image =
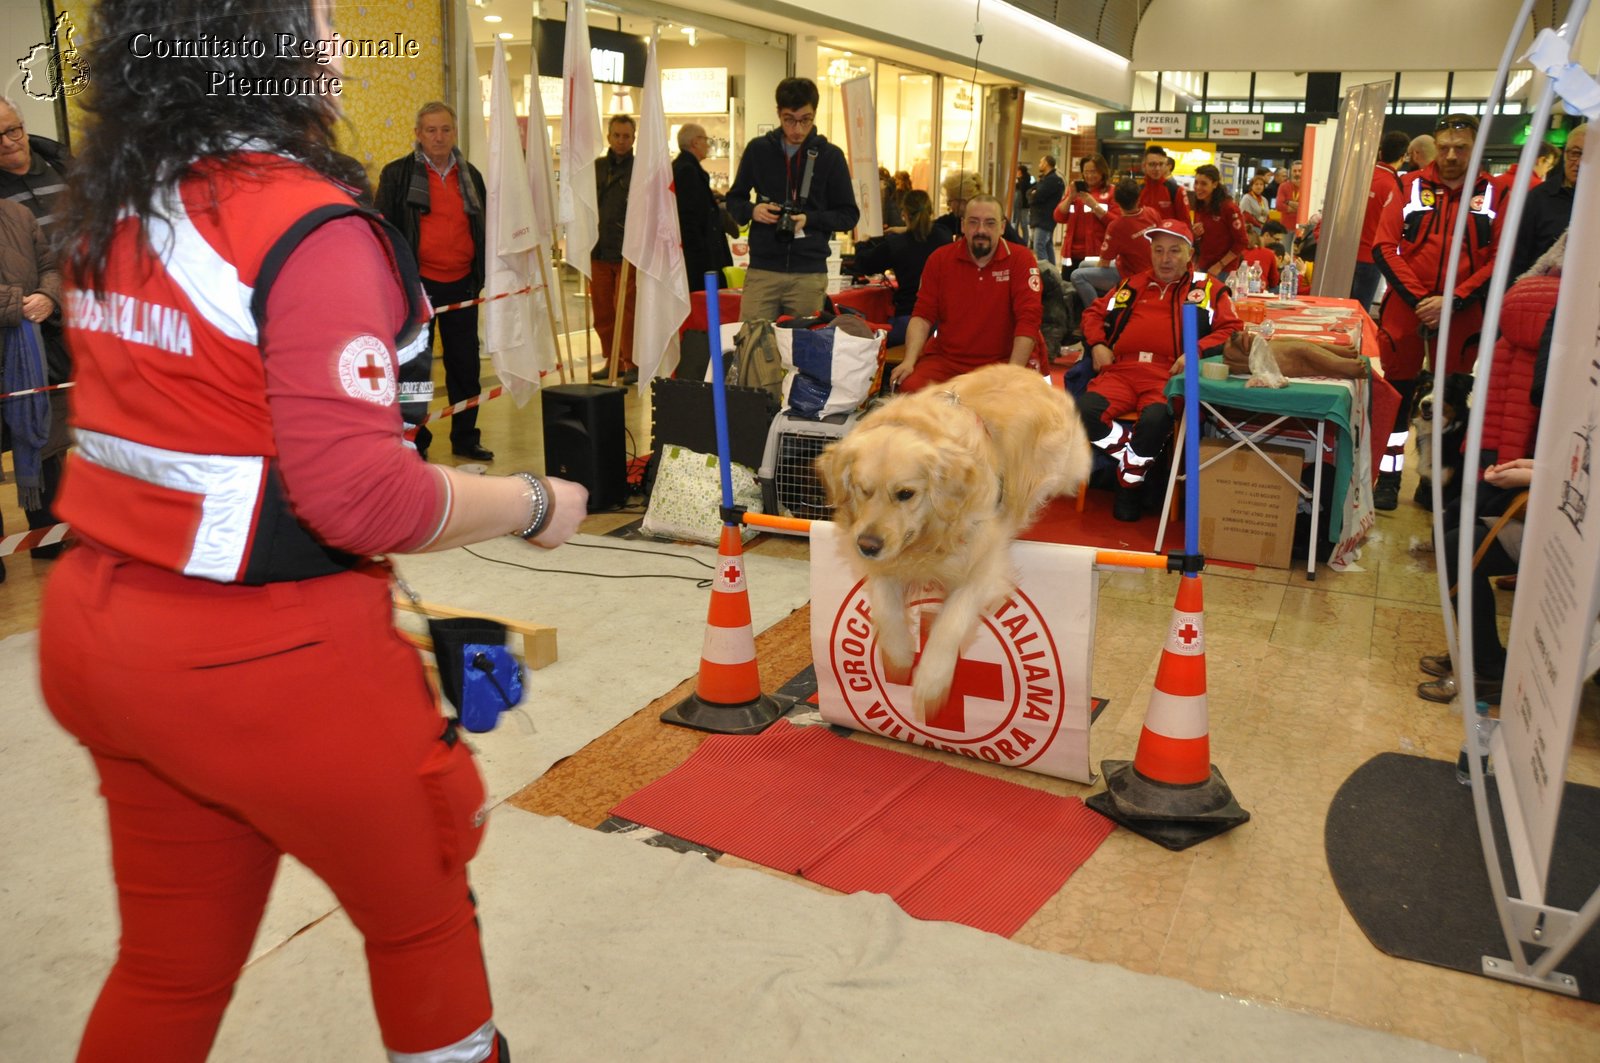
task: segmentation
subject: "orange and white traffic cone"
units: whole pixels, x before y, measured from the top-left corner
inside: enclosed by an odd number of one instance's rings
[[[1207,706],[1202,582],[1199,574],[1185,575],[1182,579],[1134,761],[1102,761],[1107,791],[1091,796],[1086,803],[1118,823],[1172,850],[1184,849],[1248,821],[1250,815],[1238,806],[1220,773],[1209,761],[1209,730]]]
[[[662,713],[662,721],[722,734],[748,734],[760,732],[781,716],[793,702],[761,692],[739,528],[724,524],[721,536],[695,693]]]

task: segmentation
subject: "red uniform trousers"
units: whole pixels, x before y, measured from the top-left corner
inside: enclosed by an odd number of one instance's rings
[[[1165,389],[1171,375],[1171,364],[1145,363],[1134,360],[1115,361],[1098,372],[1086,388],[1086,392],[1104,396],[1109,404],[1101,419],[1109,426],[1115,419],[1138,413],[1150,405],[1166,402]]]
[[[623,262],[591,259],[592,274],[590,287],[595,329],[600,342],[602,357],[609,367],[615,331],[618,289]],[[634,368],[633,351],[633,327],[637,289],[635,271],[630,266],[624,311],[620,349],[617,356],[618,373]]]
[[[1419,321],[1411,307],[1391,291],[1382,302],[1379,318],[1379,346],[1385,377],[1392,381],[1407,381],[1415,379],[1422,369],[1425,354],[1424,343],[1418,334]],[[1434,339],[1428,341],[1427,350],[1433,352],[1432,369],[1438,377],[1442,361],[1444,373],[1471,372],[1476,361],[1483,316],[1483,304],[1475,302],[1464,310],[1452,313],[1449,349],[1441,361]]]
[[[995,357],[939,352],[925,354],[920,357],[911,373],[901,381],[898,391],[907,393],[944,382],[958,376],[989,365],[1009,363],[1009,351],[1006,355]]]
[[[281,853],[292,853],[328,883],[363,936],[377,1018],[389,1051],[419,1053],[493,1038],[490,997],[465,866],[480,842],[484,787],[466,744],[441,742],[442,722],[415,650],[392,629],[388,573],[378,565],[312,580],[255,587],[211,583],[117,557],[87,544],[69,550],[51,575],[41,622],[42,689],[52,712],[92,753],[107,806],[121,921],[120,951],[85,1030],[79,1060],[204,1061],[253,940]],[[456,1058],[499,1058],[493,1044]]]

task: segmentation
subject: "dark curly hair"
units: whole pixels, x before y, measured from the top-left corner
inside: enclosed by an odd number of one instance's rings
[[[210,94],[215,81],[312,78],[332,74],[331,68],[301,55],[280,56],[276,46],[278,33],[309,41],[319,38],[311,0],[102,0],[93,11],[85,54],[93,77],[82,101],[87,117],[69,184],[63,237],[74,282],[101,289],[107,257],[122,211],[149,214],[154,196],[186,173],[197,161],[229,155],[248,142],[254,149],[293,157],[315,170],[346,183],[362,183],[359,164],[335,151],[334,127],[341,118],[335,102],[324,94],[262,95]],[[174,41],[189,44],[207,37],[261,41],[263,57],[157,57],[151,42]]]
[[[1202,210],[1214,216],[1220,216],[1224,205],[1232,198],[1228,188],[1223,182],[1221,172],[1215,165],[1205,164],[1196,167],[1195,176],[1205,176],[1213,182],[1213,189],[1208,200],[1203,203],[1196,198],[1196,212]]]

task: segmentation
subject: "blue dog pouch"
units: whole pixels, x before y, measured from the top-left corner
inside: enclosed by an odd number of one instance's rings
[[[504,645],[480,644],[473,643],[461,647],[466,664],[463,672],[463,689],[459,708],[462,727],[473,733],[488,732],[495,727],[502,712],[515,708],[523,699],[522,670],[520,663]]]

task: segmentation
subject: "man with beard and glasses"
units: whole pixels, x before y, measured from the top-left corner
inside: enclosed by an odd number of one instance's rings
[[[968,201],[962,224],[962,240],[940,247],[927,259],[914,312],[907,327],[905,357],[890,378],[903,391],[914,391],[993,363],[1026,364],[1038,344],[1042,313],[1040,273],[1032,251],[1004,239],[1005,212],[997,197],[983,193]]]

